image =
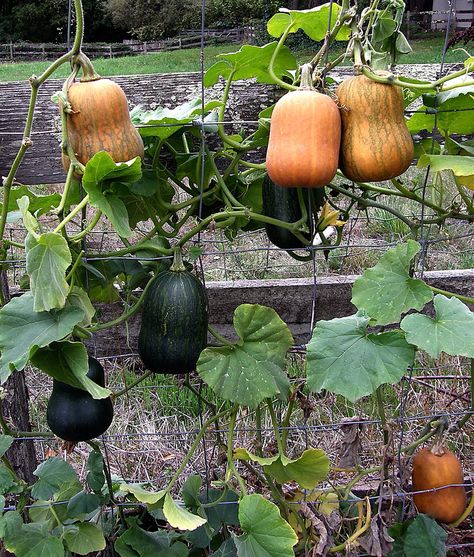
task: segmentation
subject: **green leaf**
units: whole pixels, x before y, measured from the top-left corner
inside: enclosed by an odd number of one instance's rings
[[[8,212],[15,212],[21,208],[18,205],[18,200],[23,197],[28,197],[29,201],[28,210],[34,215],[40,216],[48,212],[53,208],[59,205],[61,197],[58,193],[47,195],[37,195],[30,190],[27,186],[21,186],[17,187],[12,187],[10,191],[8,206]],[[0,208],[2,208],[4,204],[0,204]]]
[[[63,545],[59,539],[49,533],[48,528],[46,524],[23,524],[22,520],[18,512],[14,511],[5,514],[2,518],[4,533],[4,537],[3,541],[4,549],[18,557],[64,557],[65,553]]]
[[[89,553],[102,551],[106,546],[106,542],[103,534],[99,527],[94,524],[88,522],[71,525],[66,527],[63,535],[63,539],[67,547],[72,553],[80,555],[88,555]]]
[[[293,481],[295,481],[302,487],[306,489],[314,489],[321,481],[327,477],[329,470],[330,462],[325,452],[319,449],[306,449],[301,456],[294,460],[289,459],[285,456],[276,455],[272,457],[260,457],[249,452],[243,448],[237,448],[234,452],[235,459],[257,462],[271,475],[281,484]]]
[[[50,312],[35,312],[33,308],[33,296],[30,291],[21,296],[13,299],[0,310],[0,349],[1,353],[0,364],[0,378],[2,383],[6,381],[14,369],[22,370],[28,361],[31,355],[35,353],[38,348],[43,347],[66,336],[71,333],[75,325],[83,319],[84,315],[81,309],[74,307],[65,307],[60,310],[54,310]]]
[[[102,387],[87,377],[88,367],[88,357],[86,347],[80,342],[75,342],[66,341],[62,342],[53,342],[47,347],[38,349],[31,359],[32,363],[37,367],[50,376],[62,382],[86,391],[95,399],[99,399],[108,398],[112,392],[109,389]]]
[[[93,449],[89,455],[87,463],[87,473],[86,480],[88,485],[93,491],[97,493],[101,493],[102,488],[105,484],[104,461],[101,453],[99,450]]]
[[[474,359],[474,313],[463,303],[455,297],[449,298],[442,295],[435,295],[434,304],[436,315],[434,319],[428,316],[419,314],[412,314],[405,317],[401,323],[401,328],[405,331],[407,341],[426,351],[430,356],[437,358],[441,352],[454,356],[466,356]]]
[[[214,391],[219,397],[255,408],[263,399],[279,394],[287,398],[289,387],[288,379],[284,371],[286,353],[294,341],[287,326],[273,309],[255,304],[242,304],[236,308],[234,315],[234,327],[240,339],[235,345],[216,348],[207,348],[201,353],[197,365],[197,371],[202,378]]]
[[[389,533],[395,540],[391,551],[388,557],[444,557],[446,554],[446,548],[445,543],[447,539],[447,533],[435,520],[428,516],[420,513],[416,518],[407,521],[401,524],[396,524],[389,529]]]
[[[220,54],[216,57],[221,59],[208,69],[205,74],[204,83],[206,87],[210,87],[218,83],[220,76],[227,80],[232,73],[232,81],[255,78],[257,82],[264,83],[274,83],[273,79],[268,72],[269,65],[274,52],[277,46],[277,42],[271,42],[261,47],[250,45],[243,45],[239,51],[232,53]],[[278,53],[274,62],[274,71],[277,77],[281,78],[285,77],[292,78],[290,71],[297,69],[297,63],[294,56],[288,47],[283,46]]]
[[[298,538],[291,526],[281,517],[277,506],[260,495],[252,494],[243,497],[239,505],[239,518],[241,527],[244,533],[239,536],[233,536],[234,542],[237,548],[238,557],[294,557],[293,547],[297,544]]]
[[[166,519],[173,528],[177,528],[181,530],[187,530],[192,531],[206,523],[206,519],[191,513],[187,510],[179,505],[174,501],[169,493],[166,493],[163,508],[163,512]]]
[[[188,551],[185,545],[180,542],[172,543],[168,533],[159,530],[155,532],[148,532],[138,527],[135,523],[131,523],[128,528],[117,540],[115,544],[115,551],[122,557],[187,557]]]
[[[317,323],[307,350],[307,369],[308,385],[313,392],[319,392],[324,389],[344,396],[352,402],[375,391],[379,385],[386,383],[397,383],[414,360],[414,347],[409,345],[400,331],[392,331],[379,334],[368,333],[367,328],[371,317],[359,311],[356,315]]]
[[[67,514],[68,518],[74,518],[83,521],[89,514],[98,510],[101,506],[101,502],[98,496],[84,491],[80,491],[69,500],[67,506]]]
[[[71,254],[66,239],[58,233],[48,232],[35,237],[28,233],[26,241],[26,268],[30,278],[30,285],[34,298],[34,311],[39,312],[63,308],[70,288],[64,275],[71,262]]]
[[[300,457],[295,460],[291,460],[284,456],[265,469],[281,484],[293,481],[295,481],[302,487],[306,489],[313,489],[329,474],[330,462],[325,452],[319,449],[306,449]]]
[[[3,457],[10,447],[14,441],[14,439],[12,436],[4,435],[0,435],[0,457]]]
[[[468,135],[474,133],[474,119],[471,111],[474,107],[474,95],[471,93],[448,98],[447,100],[437,107],[440,111],[437,118],[437,127],[442,131],[443,135],[452,134]],[[427,107],[423,106],[407,121],[407,127],[412,134],[417,133],[422,130],[427,130],[431,132],[434,126],[435,122],[433,113],[425,114]],[[441,97],[440,101],[444,100]]]
[[[393,34],[397,27],[397,23],[391,18],[385,17],[380,17],[377,21],[373,29],[373,43],[379,43]]]
[[[395,47],[398,53],[403,54],[407,54],[411,52],[412,52],[412,48],[404,34],[400,31],[398,31],[397,34],[395,43]]]
[[[139,128],[140,135],[143,137],[153,136],[165,140],[182,128],[186,124],[192,123],[197,117],[201,117],[202,113],[201,98],[196,98],[172,109],[160,107],[150,111],[138,111],[134,113],[133,121],[137,124],[144,126]],[[221,104],[216,100],[205,103],[204,110],[205,117],[212,110]]]
[[[119,489],[125,493],[129,493],[133,495],[138,501],[148,504],[154,504],[161,500],[165,496],[166,492],[163,490],[156,492],[151,492],[146,490],[139,484],[130,484],[122,483]]]
[[[23,196],[17,200],[18,206],[22,215],[24,225],[29,234],[36,236],[36,232],[39,227],[38,222],[29,211],[29,205],[30,201],[28,196]]]
[[[45,461],[38,466],[33,473],[40,479],[32,486],[31,493],[33,498],[37,499],[48,500],[61,488],[62,484],[73,480],[77,480],[77,474],[69,463],[58,457],[53,457]]]
[[[421,280],[412,278],[409,273],[411,262],[420,249],[420,245],[411,239],[385,253],[374,267],[366,270],[355,282],[352,291],[352,303],[360,310],[365,310],[378,325],[384,325],[399,322],[401,314],[411,309],[421,310],[427,302],[431,300],[433,296],[431,289]]]
[[[218,549],[218,550],[213,553],[213,557],[237,557],[237,552],[233,538],[228,538]]]
[[[292,25],[290,33],[296,33],[300,28],[307,36],[316,41],[320,41],[324,39],[328,28],[328,24],[330,5],[331,4],[327,3],[311,9],[305,10],[289,10],[285,8],[280,8],[280,13],[275,14],[267,23],[267,31],[272,36],[278,38],[283,34],[290,25]],[[347,41],[350,36],[350,28],[345,24],[337,34],[336,40]],[[337,4],[333,2],[331,16],[331,28],[335,25],[341,7]]]
[[[126,194],[130,192],[126,185],[137,181],[142,177],[140,157],[121,163],[115,163],[107,152],[98,152],[90,159],[86,166],[82,183],[90,198],[90,203],[101,210],[108,218],[120,236],[127,238],[132,235],[128,220],[128,214],[124,203],[120,197],[121,192]]]
[[[465,176],[474,175],[474,157],[470,156],[454,155],[433,155],[425,154],[420,157],[417,166],[421,168],[430,166],[431,171],[436,172],[443,170],[451,170],[457,176]]]
[[[2,494],[11,493],[12,491],[16,491],[17,484],[14,476],[12,471],[2,462],[0,464],[0,493]]]
[[[77,286],[72,286],[69,291],[67,296],[65,305],[79,308],[83,311],[84,315],[83,319],[78,325],[85,327],[90,325],[94,316],[96,311],[92,304],[88,295],[83,289]]]
[[[200,186],[201,180],[201,167],[202,157],[200,153],[195,154],[191,154],[177,155],[176,158],[177,167],[176,172],[176,177],[180,180],[187,178],[193,183]],[[208,189],[211,179],[215,174],[210,157],[205,154],[204,161],[204,175],[203,188],[204,190]]]

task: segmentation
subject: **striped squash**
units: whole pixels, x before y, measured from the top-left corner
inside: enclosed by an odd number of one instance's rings
[[[99,78],[94,80],[73,83],[68,90],[68,100],[72,109],[67,118],[67,130],[68,142],[73,149],[79,162],[85,165],[98,151],[107,151],[115,162],[124,162],[139,156],[143,158],[144,152],[143,141],[130,119],[127,99],[123,90],[119,85],[108,79]],[[63,165],[66,171],[69,167],[69,160],[68,156],[63,156]]]
[[[410,165],[414,156],[414,148],[412,139],[405,122],[402,89],[396,86],[375,82],[362,75],[358,75],[345,80],[337,89],[336,93],[339,101],[342,123],[342,134],[340,156],[340,168],[347,178],[354,181],[384,181],[401,175]]]

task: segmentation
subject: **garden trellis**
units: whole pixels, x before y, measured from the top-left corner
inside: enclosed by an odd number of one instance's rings
[[[219,442],[234,433],[241,447],[250,447],[256,436],[268,449],[272,441],[271,435],[275,430],[287,440],[293,453],[315,446],[324,448],[334,461],[339,444],[348,445],[342,433],[350,427],[355,439],[363,439],[366,450],[361,456],[365,469],[356,475],[356,481],[345,497],[340,497],[339,503],[357,504],[364,509],[366,531],[370,524],[370,501],[379,502],[380,509],[388,502],[409,501],[413,493],[406,489],[404,458],[401,451],[414,441],[416,431],[427,425],[426,437],[432,434],[431,422],[450,421],[453,436],[459,435],[459,445],[473,443],[464,439],[462,432],[454,432],[457,423],[473,413],[469,403],[469,363],[446,361],[439,369],[454,369],[445,381],[464,381],[467,389],[453,404],[454,410],[438,409],[436,404],[443,391],[452,400],[451,387],[426,385],[442,381],[443,374],[429,373],[438,368],[427,358],[425,362],[409,368],[408,374],[402,379],[401,388],[395,391],[396,411],[393,416],[385,416],[384,402],[377,398],[380,416],[376,419],[366,415],[370,407],[362,402],[336,400],[334,393],[320,394],[321,408],[316,408],[303,390],[294,392],[302,406],[296,424],[271,414],[266,417],[267,423],[260,423],[259,411],[251,409],[239,418],[234,416],[235,427],[220,427],[204,432],[193,427],[180,428],[179,420],[171,421],[163,431],[144,431],[108,433],[102,437],[101,444],[110,481],[115,481],[113,477],[119,470],[124,484],[149,483],[160,486],[167,474],[172,477],[177,466],[175,455],[165,455],[167,445],[173,448],[170,453],[182,451],[181,445],[197,444],[201,447],[194,459],[187,459],[182,467],[187,473],[199,471],[205,478],[208,491],[214,478],[213,471],[219,472]],[[358,240],[353,237],[362,221],[369,219],[365,211],[369,208],[380,208],[367,189],[368,197],[359,199],[359,212],[346,221],[345,227],[349,230],[342,242],[338,244],[309,245],[297,252],[306,255],[317,254],[300,268],[312,281],[311,299],[305,301],[310,313],[307,337],[312,333],[314,323],[320,320],[317,304],[319,268],[325,265],[321,253],[328,255],[342,253],[341,262],[345,261],[358,246],[367,251],[382,250],[396,246],[398,242],[369,242],[365,239]],[[193,253],[196,258],[202,278],[209,278],[212,258],[221,257],[225,263],[224,272],[233,277],[228,264],[231,256],[234,260],[262,253],[267,259],[274,253],[286,258],[286,251],[267,246],[260,231],[247,233],[247,245],[235,248],[235,239],[223,238],[218,232],[199,229],[197,234],[189,239],[196,244]],[[203,218],[206,172],[206,149],[209,145],[214,128],[220,124],[254,125],[254,130],[262,120],[209,120],[206,99],[204,63],[204,49],[201,45],[201,103],[190,122],[177,123],[176,127],[198,131],[198,149],[193,153],[202,160],[196,174],[199,187],[198,222],[202,222]],[[398,213],[409,222],[419,218],[416,229],[421,250],[418,259],[417,274],[423,276],[431,247],[455,240],[470,240],[472,233],[457,232],[447,238],[432,238],[426,234],[427,227],[436,225],[436,212],[430,214],[432,202],[427,198],[428,168],[423,180],[419,215]],[[82,261],[89,265],[97,261],[116,261],[124,264],[134,259],[129,255],[108,254],[115,232],[106,230],[96,233],[100,238],[99,243],[93,242],[94,235],[81,237]],[[137,356],[135,351],[124,351],[122,346],[113,346],[114,354],[101,355],[100,336],[94,336],[88,348],[113,367],[119,366]],[[196,378],[187,384],[195,398],[189,403],[196,407],[201,427],[207,418],[202,402],[211,392]],[[385,450],[393,450],[391,455],[381,455],[389,473],[383,486],[393,486],[388,493],[382,488],[378,494],[369,481],[380,478],[380,457],[376,445],[382,441],[382,429]],[[140,392],[165,392],[164,399],[169,398],[176,385],[167,380],[158,382],[154,381],[137,387]],[[5,264],[21,267],[26,261],[18,258],[15,244],[21,243],[21,229],[11,227],[10,232],[10,253],[14,254],[14,259],[6,258]],[[423,404],[417,400],[417,388],[434,390],[434,406],[429,412],[423,411]],[[120,512],[135,505],[144,507],[143,493],[131,490],[138,501],[112,501],[112,507]],[[255,460],[250,464],[246,455],[240,459],[243,472],[251,479],[255,474],[255,487],[260,480],[255,470]],[[16,441],[37,443],[39,447],[51,444],[51,436],[36,435],[26,440],[22,435]],[[124,470],[134,458],[133,452],[146,451],[145,465],[135,462],[136,472]],[[147,470],[155,458],[153,451],[162,454],[162,465],[155,475],[147,477]],[[306,351],[306,342],[294,347],[290,357],[299,373],[298,360]],[[310,492],[303,491],[303,500],[292,500],[288,492],[289,505],[315,505]],[[121,397],[115,405],[122,412],[128,403],[136,408],[139,402],[134,398]],[[116,371],[108,376],[115,389],[127,388]],[[334,185],[333,193],[340,191],[356,195],[349,185]],[[154,262],[163,260],[163,256],[157,257],[138,255],[134,260]],[[322,482],[318,487],[322,493],[334,493],[331,484]],[[472,543],[453,543],[449,547],[468,551]],[[300,385],[304,378],[298,373],[291,377],[291,385]],[[84,233],[86,216],[85,212],[79,222],[77,234]],[[172,128],[174,123],[153,123],[152,128]],[[435,107],[426,107],[425,112],[434,114],[436,128],[438,113]],[[63,499],[47,503],[47,508],[64,505]],[[237,506],[237,500],[219,501],[218,505]],[[472,250],[467,242],[467,247],[460,247],[461,251],[468,254]],[[314,230],[317,224],[312,216],[309,228]],[[343,412],[353,417],[349,420],[341,420]],[[164,469],[168,460],[175,466],[169,470]],[[434,135],[428,153],[436,147]],[[178,401],[173,413],[182,411]],[[374,469],[372,474],[364,473],[371,465]],[[329,22],[331,22],[332,1],[329,6]],[[20,278],[15,266],[13,279]],[[472,489],[472,477],[465,486]],[[444,405],[447,401],[440,397],[439,404]],[[41,508],[41,503],[34,503],[33,508]],[[205,23],[203,1],[202,26]],[[182,420],[188,427],[191,420]],[[442,78],[443,63],[438,78]],[[455,212],[452,217],[454,223],[457,216]],[[85,192],[80,189],[82,199]]]

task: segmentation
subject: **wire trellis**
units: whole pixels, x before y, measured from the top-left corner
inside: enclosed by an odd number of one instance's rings
[[[252,276],[263,270],[280,275],[288,267],[312,281],[311,312],[308,335],[318,318],[317,296],[319,280],[326,266],[321,253],[335,254],[342,262],[340,266],[356,252],[363,255],[377,254],[397,245],[403,234],[395,234],[396,240],[361,238],[360,228],[374,222],[397,222],[395,215],[383,217],[359,212],[346,223],[345,241],[338,245],[312,245],[298,251],[312,254],[311,262],[303,264],[289,259],[285,250],[269,245],[261,231],[242,233],[234,240],[224,239],[221,232],[199,234],[196,244],[204,248],[197,265],[204,282],[216,277],[234,280],[245,266],[247,275]],[[200,398],[196,397],[197,415],[186,415],[183,404],[173,402],[171,395],[183,389],[181,384],[166,377],[162,384],[154,378],[152,382],[138,386],[136,390],[142,397],[149,396],[148,406],[156,405],[177,412],[183,411],[183,419],[169,415],[156,417],[143,402],[139,408],[137,421],[130,421],[131,431],[113,430],[101,437],[107,467],[110,475],[120,474],[125,481],[160,484],[167,473],[168,452],[173,453],[170,462],[175,465],[180,454],[185,452],[198,433],[197,422],[201,427],[205,417]],[[393,492],[369,495],[368,500],[375,502],[398,500],[404,502],[407,511],[412,495],[418,493],[405,488],[403,480],[406,464],[401,450],[405,443],[413,440],[425,424],[442,416],[452,422],[474,413],[466,408],[465,395],[456,389],[460,386],[468,387],[469,378],[467,361],[449,361],[437,365],[418,363],[412,367],[393,391],[396,399],[393,415],[388,418],[394,430],[395,464],[391,467]],[[342,409],[351,417],[349,424],[363,427],[368,432],[363,439],[372,452],[364,457],[368,463],[380,461],[380,419],[370,418],[366,401],[350,405],[327,394],[316,400],[319,411],[317,418],[311,419],[298,412],[295,422],[279,429],[288,431],[290,445],[294,449],[323,445],[331,457],[337,459],[342,426],[349,423],[343,420]],[[443,244],[459,242],[459,256],[470,256],[474,250],[467,242],[472,241],[474,233],[456,229],[456,220],[450,218],[446,223],[457,230],[445,237],[430,237],[431,227],[425,221],[432,215],[425,203],[430,169],[428,167],[421,189],[423,202],[417,214],[406,213],[407,218],[419,217],[421,223],[419,240],[422,248],[417,270],[420,277],[426,272],[429,253],[444,253]],[[94,338],[92,349],[97,357],[105,363],[109,371],[109,381],[117,390],[128,384],[123,369],[133,369],[138,359],[133,345],[112,345],[116,353],[102,356],[100,342]],[[201,176],[198,218],[202,217],[203,201],[205,148],[208,142],[205,119],[204,54],[205,0],[201,0],[201,43],[200,64],[201,86],[201,117],[179,127],[200,129]],[[186,471],[201,472],[207,489],[211,484],[217,466],[214,451],[219,435],[229,433],[225,427],[215,427],[203,436],[200,453],[192,461]],[[110,230],[99,230],[89,234],[95,241],[83,242],[84,260],[88,262],[123,260],[158,261],[168,257],[116,256],[103,254],[103,250],[117,241],[116,234]],[[263,435],[267,448],[271,448],[272,427],[264,423],[257,431],[253,412],[239,418],[234,432],[238,442],[250,447],[258,430]],[[27,262],[11,247],[9,258],[0,263],[10,265],[10,279],[18,286]],[[57,445],[50,437],[36,436],[25,439],[37,444],[39,453]],[[139,401],[130,394],[130,398],[122,397],[120,408],[136,414]],[[453,8],[451,1],[446,35],[438,78],[442,75]],[[23,241],[25,229],[13,225],[9,227],[10,241]],[[257,126],[258,120],[224,120],[221,124]],[[453,410],[437,409],[437,405],[445,402],[444,395],[455,398]],[[453,543],[446,547],[453,550],[473,548],[474,543]],[[431,108],[421,112],[434,115],[443,112],[456,112],[467,109],[439,110]],[[472,446],[472,440],[466,441],[459,432],[454,442],[461,446]],[[200,391],[206,388],[199,378],[193,377],[191,386]],[[305,353],[305,344],[293,347],[297,356]],[[300,374],[290,379],[294,385],[300,384],[304,379]],[[469,491],[474,487],[470,469],[470,479],[463,484]],[[425,405],[417,399],[420,392],[430,399]],[[252,265],[246,257],[256,255],[262,259]],[[139,503],[117,503],[124,507],[144,507]],[[435,395],[426,395],[427,385],[434,385]],[[472,466],[474,456],[465,454],[465,462]],[[40,130],[32,135],[54,133],[58,130]],[[82,232],[85,218],[81,218],[76,227]],[[157,124],[152,127],[171,127],[175,124]],[[57,501],[44,506],[64,504],[68,501]],[[282,256],[282,261],[272,261],[273,256]],[[440,386],[445,380],[452,383],[444,388]],[[428,411],[413,412],[417,408],[423,410],[432,404]],[[331,487],[326,484],[320,489],[329,491]],[[239,256],[246,263],[238,265]],[[406,110],[407,115],[420,111]],[[354,487],[364,491],[365,485]],[[222,264],[213,262],[216,256]],[[39,399],[40,408],[46,402]]]

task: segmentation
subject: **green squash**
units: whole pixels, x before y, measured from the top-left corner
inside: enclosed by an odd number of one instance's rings
[[[298,198],[298,192],[297,188],[282,188],[273,183],[270,178],[266,175],[263,182],[263,188],[262,192],[263,202],[263,215],[278,219],[288,223],[296,222],[303,216]],[[306,246],[292,232],[284,228],[270,224],[265,223],[265,230],[270,241],[276,246],[283,249],[297,249]],[[307,206],[307,191],[304,189],[305,202]]]
[[[53,380],[53,390],[48,402],[47,411],[47,423],[52,432],[61,439],[74,443],[91,440],[103,434],[111,425],[113,418],[113,406],[110,397],[105,399],[94,399],[88,392],[57,380]],[[105,376],[103,367],[96,359],[89,356],[88,362],[89,368],[87,375],[91,380],[103,387],[105,386]]]
[[[140,357],[147,369],[159,374],[184,374],[194,370],[201,351],[205,348],[207,342],[208,308],[207,294],[203,285],[195,275],[188,271],[182,261],[180,252],[176,250],[173,264],[170,269],[156,276],[145,295],[138,345],[138,350]]]

